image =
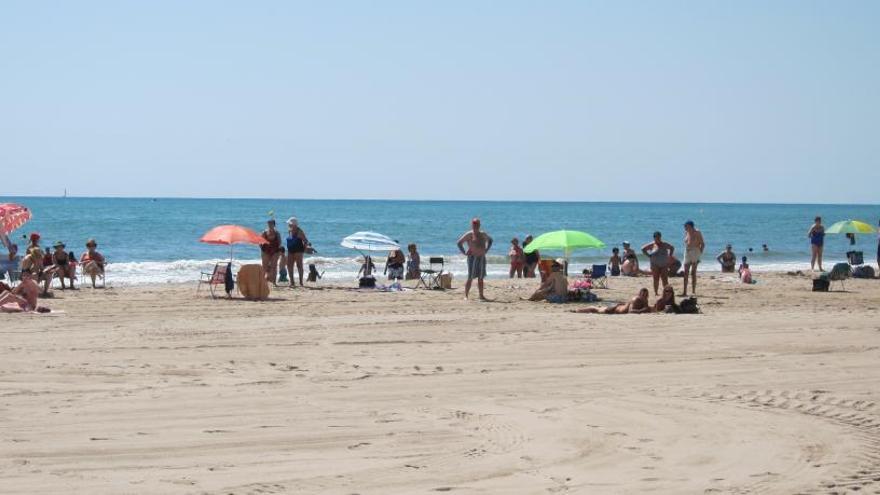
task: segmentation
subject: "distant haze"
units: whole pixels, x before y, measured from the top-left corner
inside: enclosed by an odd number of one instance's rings
[[[218,2],[214,1],[66,2],[9,1],[0,6],[0,158],[3,174],[0,195],[48,195],[139,196],[318,198],[505,199],[604,201],[700,201],[878,203],[880,94],[880,1],[676,2],[473,2]]]

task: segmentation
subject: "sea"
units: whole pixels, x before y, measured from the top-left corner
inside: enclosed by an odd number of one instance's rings
[[[606,248],[575,251],[569,261],[573,270],[608,261],[612,248],[627,240],[637,249],[651,240],[653,231],[662,231],[663,238],[681,250],[684,222],[692,219],[703,233],[708,247],[700,270],[719,272],[715,256],[730,242],[737,256],[747,256],[754,271],[788,271],[809,269],[810,247],[806,234],[816,214],[822,216],[826,227],[839,220],[858,219],[876,226],[880,217],[880,205],[756,204],[686,204],[662,203],[340,200],[37,197],[0,197],[0,202],[22,203],[32,210],[33,219],[9,237],[24,246],[23,236],[39,231],[45,247],[60,240],[79,257],[88,238],[94,238],[109,262],[107,272],[109,285],[135,285],[192,282],[230,254],[227,247],[199,243],[200,236],[216,225],[238,224],[262,231],[268,218],[275,217],[281,230],[287,218],[295,215],[317,252],[306,258],[306,263],[315,263],[329,281],[354,281],[362,255],[339,245],[343,237],[358,231],[372,231],[384,234],[404,245],[416,242],[424,263],[431,256],[444,256],[447,269],[459,278],[466,273],[465,259],[457,250],[456,241],[469,227],[471,218],[480,217],[485,231],[496,241],[489,256],[488,275],[494,278],[508,277],[508,252],[511,239],[562,229],[585,231],[604,241]],[[845,260],[847,250],[863,251],[866,262],[875,263],[878,241],[877,234],[857,235],[855,247],[842,235],[826,236],[825,266]],[[256,263],[259,259],[259,247],[239,244],[232,253],[237,263]],[[560,257],[562,252],[542,252],[543,257]],[[377,253],[374,257],[381,260],[385,254]]]

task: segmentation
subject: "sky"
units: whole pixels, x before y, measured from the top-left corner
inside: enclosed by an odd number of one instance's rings
[[[351,2],[85,1],[4,1],[0,10],[0,195],[45,195],[126,196],[736,202],[879,203],[880,1],[715,1],[659,2],[409,1]]]

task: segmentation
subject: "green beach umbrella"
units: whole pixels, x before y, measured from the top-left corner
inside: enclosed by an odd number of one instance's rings
[[[593,236],[584,232],[568,230],[557,231],[545,233],[537,237],[523,249],[526,253],[530,253],[536,250],[552,250],[556,249],[564,251],[566,258],[574,249],[597,248],[604,248],[605,244],[600,240]]]
[[[825,232],[829,234],[868,234],[876,232],[876,230],[871,224],[856,220],[847,220],[838,222],[827,228]]]

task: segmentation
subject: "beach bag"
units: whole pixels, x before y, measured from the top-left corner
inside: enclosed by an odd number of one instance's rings
[[[453,278],[451,273],[443,273],[439,278],[440,287],[443,289],[452,289],[452,280]]]
[[[363,277],[359,279],[359,288],[375,288],[376,284],[376,279],[373,277]]]
[[[846,253],[849,264],[854,265],[860,265],[864,263],[863,255],[863,251],[850,251]]]
[[[688,298],[681,300],[678,305],[680,314],[695,314],[699,313],[699,307],[698,309],[697,299],[694,297],[688,297]]]
[[[875,274],[873,267],[867,265],[858,266],[853,268],[852,273],[853,278],[874,278]]]
[[[828,292],[830,287],[830,281],[826,278],[817,278],[812,281],[813,284],[812,291],[817,292]]]

